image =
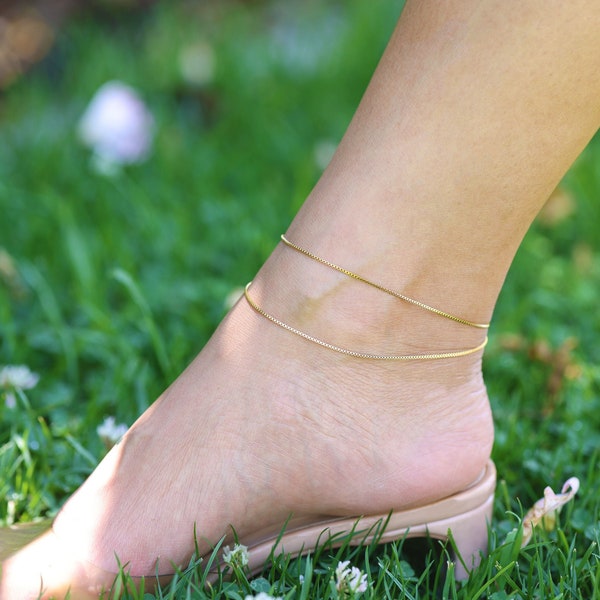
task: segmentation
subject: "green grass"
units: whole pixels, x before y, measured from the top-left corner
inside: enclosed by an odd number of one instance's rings
[[[38,386],[20,397],[18,411],[0,405],[0,525],[53,516],[70,492],[82,482],[105,451],[95,429],[108,414],[129,425],[188,363],[223,317],[227,294],[253,277],[321,172],[314,158],[317,146],[338,142],[357,104],[400,10],[394,1],[308,2],[292,9],[284,3],[162,3],[140,15],[81,14],[62,30],[49,57],[0,96],[0,364],[25,364],[42,376]],[[371,585],[363,598],[590,598],[600,596],[599,534],[600,362],[598,294],[600,287],[600,140],[594,140],[561,185],[572,202],[572,211],[561,219],[536,222],[520,250],[498,303],[484,369],[495,414],[497,433],[494,456],[500,475],[489,556],[465,583],[456,583],[444,559],[432,559],[437,543],[408,550],[409,543],[360,550],[323,548],[310,558],[292,562],[281,558],[253,582],[242,571],[206,592],[199,565],[161,593],[138,598],[240,598],[262,590],[287,599],[336,598],[331,576],[339,560],[349,559],[368,574]],[[95,90],[108,79],[120,79],[138,87],[158,121],[156,141],[151,159],[110,179],[96,173],[76,137],[76,122]],[[572,474],[581,478],[581,494],[562,514],[558,530],[540,534],[520,553],[505,541],[527,507],[550,485],[556,490]],[[214,79],[199,88],[186,83],[177,64],[181,50],[198,41],[209,44],[216,58]]]

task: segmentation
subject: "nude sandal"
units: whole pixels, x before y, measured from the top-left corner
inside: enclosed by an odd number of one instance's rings
[[[361,517],[319,518],[290,520],[282,536],[279,529],[258,533],[239,541],[247,547],[249,559],[248,567],[251,574],[258,574],[271,556],[282,553],[297,556],[315,551],[316,546],[334,538],[340,546],[350,534],[350,545],[370,544],[376,537],[378,543],[387,543],[407,538],[428,537],[445,541],[451,535],[457,550],[455,574],[457,579],[465,579],[471,569],[477,566],[482,554],[486,554],[488,543],[488,529],[491,523],[496,477],[495,464],[490,460],[479,478],[465,490],[451,496],[424,506],[390,513],[389,515],[370,515]]]

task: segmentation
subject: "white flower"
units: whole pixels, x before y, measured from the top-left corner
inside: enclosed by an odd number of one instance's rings
[[[8,409],[16,407],[16,397],[15,392],[30,389],[36,386],[39,380],[39,375],[33,372],[26,365],[16,365],[14,366],[5,366],[0,369],[0,391],[5,390],[5,403]]]
[[[39,375],[32,372],[26,365],[18,365],[16,366],[6,366],[0,369],[0,387],[7,388],[11,388],[23,390],[30,389],[36,386],[39,380]]]
[[[150,150],[154,131],[154,119],[134,89],[121,82],[113,81],[104,84],[95,94],[79,122],[78,132],[82,142],[93,150],[98,168],[109,174],[111,169],[116,170],[121,165],[140,162],[145,159]]]
[[[268,594],[264,592],[260,592],[259,594],[255,596],[247,595],[244,600],[283,600],[283,598],[281,597],[273,597]]]
[[[234,568],[242,568],[248,565],[249,560],[248,549],[246,546],[239,544],[235,544],[232,550],[227,545],[223,549],[223,561],[230,566]]]
[[[336,580],[336,589],[343,594],[358,594],[367,591],[367,575],[362,573],[358,568],[354,567],[348,568],[350,561],[342,561],[344,562],[339,562],[335,572]]]
[[[102,424],[96,428],[97,433],[107,447],[110,448],[118,442],[124,436],[128,429],[127,425],[123,424],[116,424],[116,421],[114,417],[110,416],[111,417],[106,417]]]

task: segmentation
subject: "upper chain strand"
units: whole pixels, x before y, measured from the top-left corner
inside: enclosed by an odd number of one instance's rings
[[[357,274],[326,260],[291,242],[282,233],[281,239],[287,246],[320,263],[325,265],[359,281],[399,299],[441,316],[462,324],[477,328],[488,329],[490,325],[489,323],[476,323],[448,313],[402,294],[379,284],[372,282]]]

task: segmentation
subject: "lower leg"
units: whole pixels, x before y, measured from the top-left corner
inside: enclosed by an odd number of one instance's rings
[[[528,226],[557,183],[598,128],[600,121],[600,55],[596,50],[600,8],[591,1],[569,3],[530,1],[511,7],[502,2],[408,2],[395,33],[336,156],[291,227],[290,236],[320,254],[400,290],[478,320],[488,320],[509,265]]]
[[[261,526],[281,524],[288,514],[359,514],[406,507],[454,493],[475,478],[489,455],[492,439],[490,414],[480,369],[480,352],[458,359],[403,363],[360,360],[327,351],[270,324],[242,301],[235,307],[198,358],[143,417],[68,504],[55,525],[60,540],[93,563],[114,572],[114,552],[138,574],[152,572],[158,554],[162,565],[185,561],[193,548],[192,529],[213,543],[233,524],[241,535]],[[600,17],[594,4],[531,2],[508,8],[504,2],[409,3],[356,115],[331,164],[289,230],[289,238],[322,257],[426,303],[476,322],[489,320],[499,289],[521,238],[539,207],[595,130],[599,116],[595,40]],[[485,333],[421,310],[348,278],[280,244],[254,281],[251,294],[263,308],[291,325],[337,345],[376,354],[390,354],[454,350],[479,345]],[[33,581],[35,544],[6,566],[0,596],[14,598],[18,580]],[[60,568],[41,566],[47,580],[60,584]]]

